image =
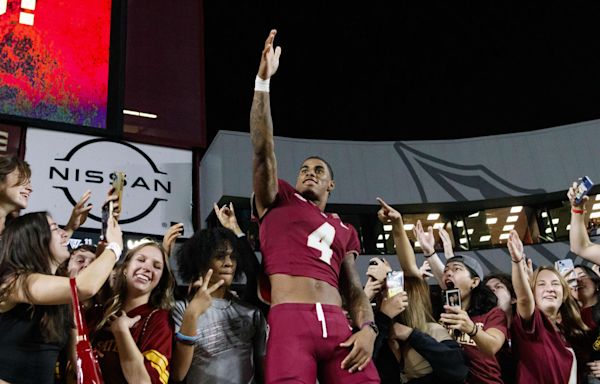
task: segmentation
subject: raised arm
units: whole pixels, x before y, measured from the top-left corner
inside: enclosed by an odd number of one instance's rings
[[[222,286],[224,282],[223,280],[209,286],[210,279],[213,272],[210,268],[205,276],[201,277],[190,285],[190,290],[196,290],[193,297],[184,309],[183,314],[177,311],[174,312],[175,321],[179,326],[179,330],[175,337],[171,372],[173,380],[177,382],[184,380],[192,363],[195,345],[200,336],[197,335],[197,328],[198,318],[211,306],[212,300],[211,294]]]
[[[534,296],[529,284],[529,278],[526,271],[525,259],[523,251],[523,244],[519,237],[518,233],[514,230],[511,230],[507,244],[511,256],[512,266],[512,280],[513,286],[517,299],[517,311],[520,317],[527,321],[531,319],[533,315],[535,307],[535,303]]]
[[[446,260],[451,258],[454,257],[454,253],[451,239],[449,234],[443,227],[439,229],[439,235],[441,240],[442,240],[444,251],[444,255]]]
[[[278,190],[277,183],[277,169],[274,149],[273,126],[270,107],[269,86],[270,77],[278,70],[281,47],[274,48],[273,46],[276,30],[271,30],[262,52],[259,70],[257,75],[254,95],[250,117],[250,132],[253,149],[253,187],[258,217],[261,217],[274,201]]]
[[[417,265],[415,255],[412,247],[404,229],[404,225],[402,217],[400,213],[390,206],[381,198],[377,198],[378,201],[381,207],[378,212],[378,217],[381,222],[385,224],[391,224],[393,237],[396,248],[396,254],[402,269],[406,276],[422,277],[421,273]]]
[[[432,226],[428,227],[427,233],[424,230],[421,222],[419,219],[413,230],[416,238],[419,242],[423,251],[424,256],[429,263],[430,268],[433,275],[442,289],[447,289],[443,279],[445,264],[440,259],[435,250],[435,240]]]
[[[35,273],[17,280],[6,301],[0,304],[0,312],[11,308],[18,303],[27,303],[37,305],[52,305],[67,304],[71,302],[70,280],[66,277]],[[79,294],[80,300],[87,300],[98,292],[111,273],[119,255],[110,249],[105,249],[89,266],[81,271],[76,278],[76,282]],[[122,250],[122,234],[117,221],[113,218],[109,218],[107,234],[108,241],[117,244]]]
[[[585,215],[585,205],[589,198],[588,196],[585,196],[580,204],[575,203],[575,192],[577,187],[577,183],[573,183],[573,186],[569,189],[567,193],[571,206],[571,215],[569,235],[570,247],[570,251],[589,261],[596,264],[600,264],[600,245],[592,243],[589,237],[585,223],[584,217]]]

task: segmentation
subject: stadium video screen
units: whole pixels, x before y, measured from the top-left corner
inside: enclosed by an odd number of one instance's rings
[[[21,118],[26,121],[45,121],[103,129],[107,128],[109,108],[109,59],[111,36],[111,12],[112,0],[0,0],[0,114]]]

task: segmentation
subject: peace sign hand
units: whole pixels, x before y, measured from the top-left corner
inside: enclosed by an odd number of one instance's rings
[[[186,308],[186,312],[188,312],[196,318],[203,314],[212,304],[212,299],[211,294],[220,288],[225,283],[222,279],[215,283],[209,286],[210,279],[213,273],[213,269],[209,269],[204,278],[201,277],[190,285],[189,292],[190,293],[194,290],[196,290],[193,297]]]

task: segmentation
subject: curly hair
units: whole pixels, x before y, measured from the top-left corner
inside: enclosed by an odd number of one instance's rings
[[[196,232],[192,237],[182,244],[176,256],[176,260],[180,277],[186,282],[190,283],[196,280],[207,272],[210,267],[211,260],[219,255],[220,251],[228,245],[234,250],[231,256],[232,260],[240,261],[236,246],[237,240],[237,236],[229,229],[219,227],[204,229]],[[242,268],[237,267],[235,273],[236,279]]]

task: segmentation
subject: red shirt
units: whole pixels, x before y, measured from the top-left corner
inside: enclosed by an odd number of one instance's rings
[[[153,308],[148,304],[144,304],[127,312],[128,317],[141,316],[140,320],[130,329],[131,334],[144,358],[144,363],[153,384],[167,384],[169,377],[169,362],[171,358],[172,348],[173,326],[169,311]],[[109,329],[105,327],[93,336],[93,344],[99,355],[99,361],[105,383],[127,383],[121,368],[116,342],[112,333]],[[99,320],[90,323],[91,330]]]
[[[500,366],[496,358],[485,355],[480,351],[475,342],[468,335],[463,333],[457,341],[462,345],[469,367],[470,374],[465,382],[471,384],[492,384],[494,383],[503,384]],[[499,308],[495,307],[488,312],[471,318],[484,331],[490,328],[495,328],[507,336],[507,322],[505,313]],[[451,336],[454,332],[450,330]]]
[[[261,220],[260,227],[260,242],[264,268],[268,275],[279,273],[288,275],[308,277],[323,281],[337,288],[341,263],[346,254],[352,251],[359,253],[360,245],[356,231],[351,225],[343,223],[337,215],[324,213],[312,202],[304,198],[289,184],[282,180],[278,180],[278,192],[274,204],[267,211]]]
[[[570,348],[569,344],[565,341],[561,333],[555,329],[550,320],[536,307],[530,324],[525,324],[523,319],[517,314],[514,319],[511,327],[512,347],[517,363],[517,383],[568,383],[573,361],[573,354],[566,348]]]

